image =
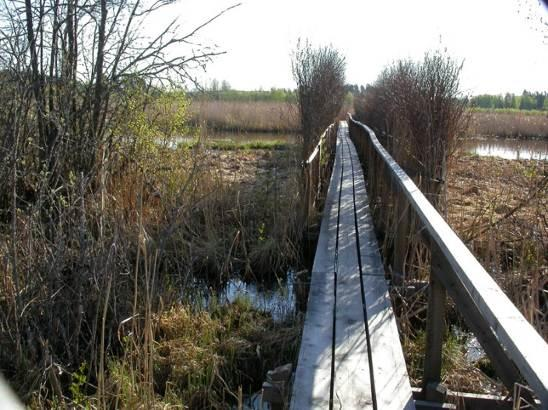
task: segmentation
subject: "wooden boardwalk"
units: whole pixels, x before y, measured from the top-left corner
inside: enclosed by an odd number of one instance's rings
[[[326,200],[312,273],[305,324],[293,389],[291,408],[295,410],[320,409],[415,409],[412,393],[394,315],[391,307],[386,280],[370,213],[363,174],[355,148],[349,137],[347,122],[340,122],[337,138],[335,161]]]

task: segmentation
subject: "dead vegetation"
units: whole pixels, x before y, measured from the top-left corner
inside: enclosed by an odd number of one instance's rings
[[[275,323],[268,314],[258,312],[244,299],[237,299],[230,305],[222,305],[213,299],[206,309],[197,311],[190,306],[176,306],[152,318],[155,345],[151,346],[150,361],[153,367],[147,370],[153,374],[151,390],[147,402],[142,402],[146,396],[141,389],[146,386],[131,379],[142,376],[143,372],[135,373],[135,369],[146,370],[146,363],[143,359],[149,357],[146,353],[139,351],[128,345],[122,358],[111,360],[109,375],[106,383],[109,401],[116,408],[133,408],[145,404],[149,408],[228,409],[235,404],[242,406],[243,397],[260,389],[261,382],[266,371],[296,357],[299,345],[300,328],[293,323]]]
[[[44,240],[44,228],[37,213],[19,211],[14,247],[8,229],[1,236],[3,259],[0,295],[2,333],[0,339],[0,359],[3,371],[17,388],[20,397],[38,407],[77,402],[87,397],[100,407],[131,397],[153,401],[155,397],[150,387],[155,380],[153,368],[156,364],[154,353],[157,341],[154,317],[160,317],[163,311],[184,301],[193,301],[192,286],[198,276],[220,284],[236,272],[255,280],[284,272],[285,267],[299,260],[297,225],[297,162],[291,151],[243,150],[218,152],[197,147],[190,149],[148,151],[138,167],[108,175],[99,194],[81,191],[82,182],[76,179],[68,195],[58,201],[59,223],[54,240]],[[16,250],[21,274],[17,285],[13,278],[9,255],[11,248]],[[109,382],[119,371],[122,385],[112,392]],[[112,368],[120,354],[134,360]],[[77,394],[71,390],[79,379],[85,380]]]
[[[514,110],[510,111],[498,110],[490,111],[473,111],[471,117],[469,135],[478,136],[490,136],[520,138],[548,138],[548,113],[537,112],[533,115],[526,111]]]
[[[463,155],[455,159],[450,169],[449,180],[449,207],[448,221],[465,243],[469,245],[482,264],[494,277],[510,298],[544,338],[548,340],[548,255],[546,251],[548,247],[548,176],[545,161],[509,160]]]
[[[189,108],[190,122],[196,125],[204,125],[208,128],[218,130],[222,130],[256,132],[296,132],[299,128],[298,112],[295,104],[290,102],[268,101],[257,101],[253,102],[239,101],[217,101],[197,98],[193,100]]]

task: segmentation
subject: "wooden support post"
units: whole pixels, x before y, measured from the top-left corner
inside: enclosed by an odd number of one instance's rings
[[[309,195],[310,187],[310,183],[309,168],[308,166],[305,162],[304,165],[303,173],[304,179],[304,189],[303,198],[304,196],[305,227],[306,231],[308,231],[309,225],[309,203],[310,193]]]
[[[441,385],[442,352],[443,342],[443,337],[445,330],[445,313],[446,291],[438,276],[443,275],[441,268],[440,256],[431,246],[432,253],[431,258],[431,264],[427,318],[426,341],[423,382],[423,391],[425,400],[429,401],[444,402],[446,390]]]
[[[374,152],[373,147],[367,143],[367,158],[366,158],[368,169],[367,177],[368,179],[368,190],[370,195],[370,199],[375,197],[375,183]]]
[[[319,149],[318,165],[317,170],[317,186],[316,200],[317,202],[321,195],[322,175],[321,177],[322,156],[323,152],[322,147],[323,144],[320,144]],[[327,141],[329,137],[327,133],[325,141]]]
[[[404,283],[406,268],[406,259],[408,246],[409,224],[409,216],[410,216],[408,203],[403,194],[398,190],[396,194],[396,200],[395,221],[396,225],[395,230],[393,263],[392,268],[392,279],[394,284],[398,286]]]
[[[488,322],[482,317],[481,313],[469,293],[460,281],[459,282],[454,274],[440,277],[448,294],[452,298],[459,308],[459,312],[462,316],[467,324],[482,346],[490,360],[496,372],[510,392],[513,388],[515,383],[519,382],[521,378],[519,371],[508,357],[504,349],[492,331]],[[452,268],[444,259],[440,260],[443,271],[449,273]]]

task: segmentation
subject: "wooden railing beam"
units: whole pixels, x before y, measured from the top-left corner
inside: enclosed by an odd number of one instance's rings
[[[367,144],[372,152],[369,159],[378,157],[386,166],[390,175],[397,183],[398,189],[401,189],[408,203],[421,225],[425,227],[424,235],[436,246],[450,268],[444,275],[448,275],[459,281],[469,295],[488,328],[492,330],[498,342],[519,370],[521,374],[540,399],[542,408],[548,408],[548,367],[545,360],[548,355],[548,345],[524,317],[451,228],[425,197],[415,184],[379,142],[373,131],[365,125],[353,120],[349,114],[349,123],[351,134],[357,128],[363,130]]]

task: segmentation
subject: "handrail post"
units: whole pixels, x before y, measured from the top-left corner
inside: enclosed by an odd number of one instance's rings
[[[441,384],[442,353],[443,341],[443,337],[445,330],[445,313],[446,291],[438,276],[443,274],[441,267],[442,265],[438,252],[431,245],[431,263],[427,317],[426,340],[423,381],[423,393],[424,399],[428,401],[443,402],[446,394],[446,390]]]
[[[305,162],[304,167],[304,198],[305,204],[304,202],[305,212],[305,219],[306,231],[308,231],[309,225],[309,198],[310,184],[309,177],[310,179],[309,172],[309,168],[307,164]]]
[[[408,245],[409,223],[409,214],[408,205],[402,192],[398,189],[396,189],[396,200],[395,221],[396,225],[394,243],[394,252],[392,272],[392,280],[395,285],[403,285],[406,269],[406,258]]]
[[[321,182],[322,184],[321,177],[322,156],[323,152],[322,147],[323,143],[320,143],[319,148],[318,166],[317,169],[317,185],[316,202],[320,196],[321,192]],[[328,139],[328,135],[326,135],[325,141],[329,140]]]

